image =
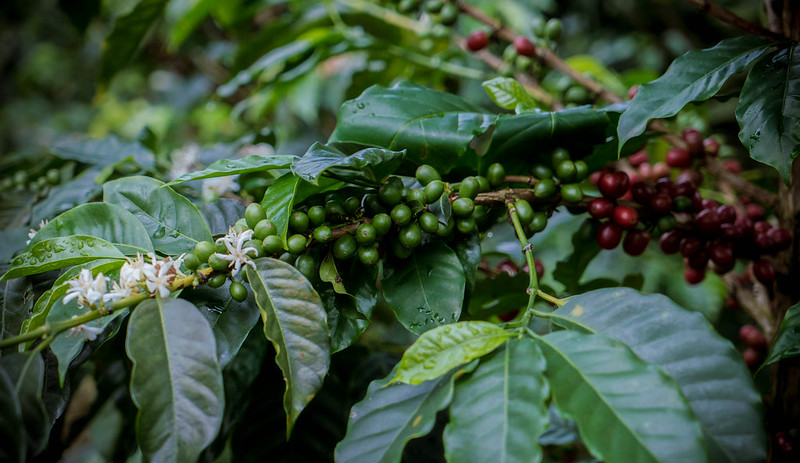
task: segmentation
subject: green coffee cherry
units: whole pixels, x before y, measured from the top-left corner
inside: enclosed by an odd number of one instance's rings
[[[58,169],[52,168],[46,172],[46,181],[52,185],[56,185],[60,183],[60,179],[61,177],[60,173]]]
[[[375,228],[372,224],[368,223],[363,223],[358,226],[356,233],[356,240],[360,246],[368,246],[374,243],[377,238],[377,232]]]
[[[229,266],[230,262],[217,256],[216,254],[212,254],[208,262],[211,268],[216,271],[223,271],[227,270],[228,266]]]
[[[474,203],[472,199],[460,197],[452,203],[452,210],[454,215],[458,217],[467,217],[471,216],[474,210]]]
[[[409,207],[404,204],[397,204],[392,210],[390,214],[393,222],[400,226],[406,225],[411,222],[413,215]]]
[[[503,184],[505,180],[505,175],[506,175],[504,167],[499,163],[494,163],[489,166],[486,177],[488,182],[491,187],[497,187]]]
[[[312,256],[308,254],[302,254],[298,256],[294,263],[295,268],[309,280],[311,280],[315,277],[317,270],[316,260]]]
[[[248,291],[244,284],[237,281],[231,283],[229,290],[231,297],[238,302],[242,302],[246,300],[248,295]]]
[[[425,186],[424,191],[427,203],[433,203],[439,199],[443,193],[445,185],[441,180],[433,180]]]
[[[422,237],[422,232],[419,226],[415,222],[401,228],[398,234],[398,239],[403,246],[409,249],[412,249],[416,247],[421,243]]]
[[[390,177],[380,188],[378,194],[382,202],[387,206],[392,207],[397,204],[402,200],[403,186],[402,181],[396,177]]]
[[[474,219],[477,225],[483,225],[487,222],[489,218],[488,209],[485,205],[476,205],[473,213],[471,217]]]
[[[406,199],[407,203],[418,202],[422,204],[426,204],[426,197],[424,191],[421,189],[410,189]]]
[[[262,245],[265,252],[272,255],[277,254],[285,252],[284,251],[283,243],[280,237],[276,235],[269,235],[263,240]]]
[[[539,37],[545,37],[546,23],[543,17],[539,16],[535,16],[532,21],[531,26],[533,34]]]
[[[457,219],[456,223],[456,227],[459,232],[463,234],[469,234],[473,233],[476,229],[477,225],[474,217],[470,216],[470,217],[461,218]]]
[[[551,166],[555,169],[557,168],[558,164],[565,160],[570,160],[570,154],[566,149],[562,148],[557,148],[552,152],[551,159]]]
[[[574,162],[575,168],[575,180],[579,182],[586,178],[589,170],[588,166],[585,161],[579,160]]]
[[[388,214],[384,213],[379,213],[372,218],[371,223],[374,227],[376,231],[378,238],[384,235],[390,230],[392,223],[392,219]]]
[[[480,188],[480,185],[475,177],[470,176],[463,179],[459,187],[459,196],[463,198],[468,198],[474,200],[478,193]]]
[[[227,275],[225,274],[217,274],[209,279],[207,283],[208,286],[212,288],[216,288],[220,287],[225,284],[225,283],[227,279]]]
[[[307,215],[311,224],[318,226],[325,222],[326,216],[327,215],[325,207],[320,206],[316,205],[309,208]]]
[[[424,10],[429,13],[435,14],[440,12],[445,4],[440,0],[426,0],[423,6]]]
[[[346,215],[342,202],[338,201],[331,200],[326,203],[326,216],[327,220],[334,222],[340,222]]]
[[[564,100],[566,103],[583,104],[589,101],[591,97],[591,95],[584,87],[576,85],[571,87],[565,92],[564,96]]]
[[[544,30],[544,36],[550,40],[557,41],[561,37],[562,31],[562,24],[560,20],[556,18],[551,18],[546,24]]]
[[[549,167],[545,165],[541,164],[536,164],[531,169],[533,176],[540,180],[549,179],[553,178],[553,170]]]
[[[556,174],[562,182],[567,183],[574,181],[576,177],[576,168],[574,163],[570,160],[562,160],[556,167]]]
[[[344,205],[344,209],[347,213],[351,215],[356,214],[359,209],[361,204],[361,200],[357,197],[351,196],[346,199]]]
[[[515,202],[515,207],[519,218],[522,225],[526,225],[530,223],[533,217],[534,212],[530,204],[527,200],[521,199],[517,199]]]
[[[379,259],[379,253],[377,245],[359,247],[357,251],[359,259],[363,264],[368,265],[373,265],[377,263]]]
[[[456,222],[452,217],[446,224],[439,223],[436,233],[437,236],[444,238],[448,236],[452,233],[454,228],[455,228]]]
[[[264,256],[264,252],[262,240],[255,239],[253,240],[249,240],[245,242],[243,248],[251,247],[257,250],[255,256],[252,255],[252,251],[249,252],[248,255],[253,258]]]
[[[491,188],[487,179],[483,176],[475,176],[476,180],[478,181],[479,189],[479,193],[484,193],[490,191]]]
[[[434,180],[441,180],[441,176],[435,168],[427,164],[423,164],[418,167],[415,174],[416,179],[424,186],[426,186]]]
[[[254,233],[254,238],[262,240],[270,235],[276,235],[278,230],[276,225],[272,222],[266,219],[259,221],[253,229]]]
[[[295,255],[302,253],[305,249],[307,242],[306,236],[299,234],[295,234],[287,239],[287,248],[289,252]]]
[[[665,232],[669,231],[675,228],[676,224],[676,218],[671,214],[660,217],[658,220],[657,226],[660,231]]]
[[[457,6],[452,3],[445,3],[442,8],[439,14],[438,19],[440,23],[447,26],[451,26],[455,24],[458,18],[459,10]]]
[[[367,214],[372,215],[378,214],[386,211],[386,210],[378,195],[375,193],[371,193],[366,195],[365,196],[363,202],[365,210]]]
[[[249,228],[250,228],[246,221],[246,218],[241,218],[235,222],[233,227],[235,232],[237,233],[241,233]]]
[[[194,252],[201,264],[208,262],[209,258],[216,251],[216,247],[213,242],[205,241],[200,241],[195,245]]]
[[[187,269],[192,270],[196,270],[201,264],[199,258],[193,253],[188,253],[184,258],[183,262]]]
[[[279,260],[291,265],[295,260],[295,255],[289,252],[285,252],[279,256]]]
[[[534,187],[534,196],[539,199],[548,199],[554,196],[556,192],[556,186],[555,182],[551,179],[547,178],[539,181]]]
[[[257,225],[259,221],[266,219],[266,212],[260,204],[256,203],[252,203],[248,205],[245,211],[245,222],[249,228],[253,228]]]
[[[434,233],[438,230],[439,222],[437,218],[433,213],[429,212],[424,212],[418,217],[418,222],[422,230],[428,233]]]
[[[309,223],[310,221],[308,216],[305,212],[299,211],[295,211],[290,215],[288,223],[290,228],[298,233],[306,233],[309,228]]]
[[[405,247],[398,241],[392,241],[392,250],[394,255],[400,259],[405,259],[409,257],[413,253],[413,249]]]
[[[532,219],[529,225],[529,229],[534,233],[539,232],[545,229],[548,221],[546,214],[543,212],[537,212],[533,214]]]
[[[334,242],[333,249],[334,257],[340,260],[346,260],[352,258],[355,254],[357,250],[357,243],[354,237],[348,233],[340,237]]]
[[[226,246],[223,242],[222,242],[215,244],[215,252],[222,254],[228,254],[228,250]]]
[[[561,195],[563,200],[568,203],[576,203],[580,202],[583,197],[582,189],[576,184],[566,184],[561,186]]]
[[[312,233],[312,238],[316,241],[323,244],[328,242],[332,240],[332,231],[329,226],[321,225],[316,227]]]

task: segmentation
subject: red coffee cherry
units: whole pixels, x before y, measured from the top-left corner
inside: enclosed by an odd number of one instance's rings
[[[628,232],[623,242],[623,250],[628,254],[632,256],[637,256],[642,254],[648,246],[650,239],[650,235],[643,230],[635,229]]]
[[[791,245],[792,241],[792,237],[790,232],[786,229],[779,227],[775,227],[777,228],[772,228],[766,232],[767,235],[771,240],[776,251],[779,251],[787,248]]]
[[[598,219],[606,218],[611,216],[613,212],[615,207],[615,203],[605,198],[595,198],[590,202],[588,206],[588,210],[591,216]]]
[[[662,251],[666,254],[675,254],[680,250],[680,246],[682,239],[680,232],[677,230],[671,230],[671,231],[664,233],[661,237],[659,241],[659,245]]]
[[[658,193],[652,197],[649,204],[651,209],[657,213],[661,214],[665,214],[669,212],[673,206],[673,202],[672,198],[668,195],[663,193]]]
[[[691,267],[686,267],[684,271],[684,278],[688,283],[692,285],[697,284],[703,281],[705,277],[705,270],[699,269],[695,269]]]
[[[722,205],[716,208],[716,212],[718,216],[721,223],[731,223],[735,222],[736,218],[736,209],[729,205]]]
[[[699,233],[706,236],[712,236],[718,233],[721,222],[716,212],[716,209],[707,208],[699,212],[695,218],[694,225]]]
[[[638,214],[635,209],[627,206],[620,205],[614,208],[613,215],[613,220],[621,227],[625,229],[629,229],[635,227],[639,220]]]
[[[649,156],[646,151],[641,150],[631,154],[628,158],[628,162],[629,162],[631,166],[635,168],[638,167],[644,163],[649,161]]]
[[[718,154],[720,146],[719,142],[712,138],[706,138],[703,142],[704,149],[707,154],[715,158]]]
[[[729,271],[732,268],[735,261],[733,252],[730,246],[718,242],[714,242],[709,249],[710,259],[717,265],[719,269],[728,269],[725,271]],[[724,271],[719,273],[725,273]]]
[[[630,87],[628,91],[628,99],[630,100],[634,98],[636,94],[638,89],[638,85],[633,85],[635,86]]]
[[[692,166],[692,158],[689,152],[686,150],[678,148],[673,148],[666,153],[665,160],[668,165],[672,167],[679,168],[684,168]]]
[[[681,240],[680,245],[680,251],[683,256],[688,258],[693,256],[699,252],[704,248],[704,243],[698,238],[694,236],[687,236]]]
[[[751,203],[746,205],[746,212],[748,217],[755,221],[761,220],[766,217],[766,211],[763,207],[755,203]]]
[[[597,186],[603,196],[609,199],[616,199],[624,195],[628,189],[630,181],[628,175],[623,172],[607,172],[600,176]]]
[[[643,205],[647,205],[650,201],[652,197],[656,194],[656,190],[653,186],[648,183],[643,182],[639,181],[634,183],[631,188],[631,193],[634,199],[638,202]]]
[[[703,157],[705,153],[704,142],[702,134],[697,130],[693,128],[687,128],[682,131],[683,138],[686,143],[689,154],[695,157]]]
[[[739,337],[743,343],[749,347],[756,349],[765,349],[767,346],[767,340],[761,331],[755,325],[746,324],[741,327],[739,331]]]
[[[481,50],[486,47],[489,43],[489,35],[485,31],[481,30],[475,30],[468,35],[466,39],[466,46],[470,51],[475,52]]]
[[[534,44],[527,38],[522,36],[517,36],[513,42],[514,47],[518,54],[524,56],[529,57],[533,57],[535,54],[536,48]]]
[[[760,361],[760,355],[757,351],[752,348],[747,347],[742,353],[743,358],[747,366],[751,369],[755,369],[759,365]]]
[[[613,222],[605,222],[599,225],[597,232],[596,239],[601,248],[606,249],[614,249],[620,242],[622,235],[622,230],[620,226]]]
[[[766,286],[771,286],[775,279],[775,271],[774,267],[771,262],[763,259],[758,261],[753,264],[753,273],[756,278],[760,282]]]

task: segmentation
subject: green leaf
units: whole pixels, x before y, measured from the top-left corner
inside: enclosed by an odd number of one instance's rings
[[[28,316],[32,303],[32,298],[27,291],[30,289],[30,282],[25,279],[14,279],[0,283],[0,339],[4,339],[10,337],[20,334],[24,322]]]
[[[609,90],[619,96],[627,95],[628,86],[624,85],[620,78],[617,74],[610,70],[599,60],[593,56],[589,55],[573,55],[565,60],[572,69],[582,74],[590,76]]]
[[[221,367],[225,367],[236,355],[250,332],[258,321],[260,314],[255,307],[255,301],[251,291],[245,301],[239,302],[233,299],[230,293],[231,281],[226,281],[224,285],[218,288],[214,288],[204,285],[182,292],[181,297],[194,303],[206,318],[211,326],[216,340],[218,361]]]
[[[218,363],[213,332],[207,321],[192,304],[183,299],[147,299],[134,309],[128,324],[126,351],[133,364],[130,383],[131,398],[139,410],[136,423],[137,440],[146,461],[196,461],[200,453],[214,438],[218,431],[224,409],[224,396],[221,371]]]
[[[742,89],[738,106],[736,110],[736,117],[741,127],[739,138],[748,149],[752,158],[775,168],[788,186],[791,180],[791,162],[800,155],[800,45],[795,45],[766,56],[757,62],[749,73]]]
[[[659,366],[678,383],[703,429],[711,461],[746,462],[762,461],[766,458],[760,396],[754,389],[750,374],[737,350],[726,340],[717,334],[701,314],[683,309],[663,295],[644,295],[628,288],[613,288],[594,291],[577,296],[555,312],[553,320],[564,327],[576,322],[592,331],[600,332],[627,344],[639,358],[651,364]]]
[[[44,363],[40,354],[27,354],[18,353],[0,357],[0,371],[4,371],[12,381],[15,393],[19,401],[27,450],[28,455],[36,455],[46,447],[50,433],[51,423],[42,399],[41,393],[44,382]]]
[[[482,83],[483,88],[496,105],[505,109],[523,111],[538,108],[540,107],[534,98],[530,96],[527,92],[515,79],[507,77],[497,77]]]
[[[467,238],[454,243],[455,251],[464,270],[466,279],[466,287],[467,291],[471,292],[475,286],[477,275],[478,267],[481,261],[482,255],[480,241],[477,234],[472,234]]]
[[[513,334],[492,323],[481,321],[466,321],[437,327],[423,333],[404,353],[392,382],[400,382],[410,384],[419,384],[425,381],[435,379],[459,366],[481,357],[493,351],[506,341]]]
[[[327,181],[318,186],[305,181],[293,173],[288,172],[277,179],[267,190],[262,201],[262,205],[265,209],[267,218],[277,226],[279,235],[286,246],[286,236],[288,228],[288,222],[295,205],[314,194],[342,183]]]
[[[346,293],[337,293],[332,285],[320,289],[320,294],[328,316],[328,324],[331,334],[331,352],[336,353],[351,345],[366,329],[369,325],[369,321],[376,306],[379,292],[377,286],[378,266],[365,266],[356,259],[352,259],[349,265],[340,263],[341,273],[335,272],[342,278],[342,287]],[[320,266],[322,274],[322,267],[327,264],[324,259]]]
[[[550,392],[544,376],[545,364],[544,356],[534,341],[530,338],[510,339],[494,353],[482,359],[474,372],[457,383],[450,410],[450,421],[446,427],[443,436],[447,461],[452,463],[481,461],[502,463],[540,461],[543,453],[537,439],[548,426],[548,409],[546,405]]]
[[[55,156],[67,160],[73,160],[103,167],[118,163],[129,158],[138,165],[147,169],[155,169],[155,158],[153,152],[138,142],[125,142],[114,136],[110,136],[106,138],[95,140],[70,140],[56,143],[49,148]]]
[[[0,461],[23,463],[26,459],[26,450],[24,428],[22,416],[21,404],[16,392],[13,381],[4,368],[0,364]]]
[[[286,383],[286,391],[284,395],[284,406],[287,416],[287,434],[291,432],[292,427],[303,408],[309,403],[322,385],[330,360],[330,337],[327,324],[327,316],[317,292],[299,271],[289,264],[269,257],[255,260],[257,270],[247,267],[247,275],[264,323],[264,334],[273,344],[277,353],[276,362],[283,372]]]
[[[764,363],[766,366],[780,360],[800,356],[800,303],[792,306],[788,309],[780,326],[779,331],[772,345],[768,356]]]
[[[591,262],[602,250],[595,239],[585,239],[585,234],[583,230],[584,224],[572,235],[572,252],[566,259],[558,262],[552,276],[565,286],[565,291],[574,293],[580,286],[580,280],[586,269]]]
[[[224,198],[219,198],[215,201],[203,204],[200,210],[209,228],[212,235],[216,235],[227,234],[231,225],[244,216],[246,208],[241,202],[233,199]]]
[[[575,419],[584,443],[595,458],[607,461],[664,462],[704,462],[708,459],[700,427],[675,381],[657,367],[643,362],[626,346],[600,334],[585,334],[574,331],[560,331],[536,338],[547,360],[547,375],[557,409]]]
[[[375,185],[399,167],[405,156],[405,151],[395,151],[379,148],[364,148],[347,155],[343,150],[346,147],[339,144],[322,144],[317,142],[312,145],[305,154],[292,164],[292,171],[305,180],[317,185],[319,177],[325,175],[347,182],[359,184]]]
[[[464,295],[466,279],[463,268],[454,251],[441,242],[437,241],[416,249],[408,259],[384,267],[383,292],[385,299],[394,311],[399,321],[410,331],[420,334],[434,327],[458,321],[461,311]]]
[[[450,374],[416,385],[397,383],[388,385],[395,372],[391,372],[387,377],[370,383],[365,398],[352,407],[345,437],[335,448],[334,458],[337,463],[394,463],[400,461],[405,444],[411,439],[428,434],[433,427],[437,413],[447,407],[452,399],[454,375]]]
[[[185,174],[167,184],[171,185],[188,181],[242,174],[267,171],[277,169],[282,169],[290,167],[298,158],[292,155],[276,155],[272,156],[258,155],[250,155],[243,158],[234,160],[223,159],[215,161],[206,168],[200,171]]]
[[[344,286],[343,281],[336,267],[332,254],[327,254],[320,263],[319,272],[319,276],[322,281],[330,284],[336,293],[342,295],[348,295],[348,293]]]
[[[617,131],[619,139],[618,151],[621,152],[625,142],[643,133],[650,120],[674,116],[688,103],[707,100],[716,94],[730,77],[742,71],[775,44],[764,38],[753,36],[743,36],[724,40],[711,48],[700,50],[692,50],[677,58],[661,77],[650,83],[639,87],[634,98],[619,120]]]
[[[47,239],[32,246],[13,260],[7,273],[3,275],[0,281],[41,273],[99,259],[124,259],[124,255],[112,244],[102,239],[84,235],[72,235],[72,236]]]
[[[106,85],[116,73],[131,61],[144,37],[153,24],[159,19],[167,3],[167,0],[139,0],[132,9],[116,19],[113,29],[104,42],[103,51],[100,61],[99,79],[101,84]]]
[[[212,237],[205,221],[198,208],[187,199],[159,181],[148,177],[124,177],[107,183],[103,186],[103,198],[106,203],[119,205],[133,214],[145,227],[156,251],[166,254],[179,255],[193,248],[198,241],[210,241]]]
[[[145,254],[153,251],[153,246],[143,225],[135,216],[126,210],[113,204],[101,203],[88,203],[76,207],[60,215],[46,224],[31,240],[29,247],[46,239],[74,235],[87,235],[103,239],[115,245],[123,254],[132,255],[138,253]]]
[[[39,224],[43,219],[48,219],[57,214],[95,198],[102,191],[102,187],[96,183],[96,178],[102,169],[95,167],[86,170],[79,176],[65,183],[53,187],[45,200],[38,203],[34,206],[31,215],[31,224]]]
[[[534,145],[543,145],[569,139],[580,133],[582,140],[591,140],[595,135],[601,136],[608,119],[605,113],[584,108],[578,108],[559,112],[512,115],[495,115],[469,103],[457,96],[430,89],[405,81],[388,88],[377,86],[370,87],[356,99],[345,102],[340,109],[336,128],[330,138],[330,142],[352,142],[392,149],[406,149],[408,159],[418,164],[428,163],[444,174],[457,165],[474,166],[480,156],[488,163],[514,158],[522,150],[527,150]]]
[[[208,16],[211,11],[225,1],[221,0],[173,0],[168,3],[165,15],[166,19],[171,25],[169,37],[169,48],[174,51],[182,44],[203,20]]]

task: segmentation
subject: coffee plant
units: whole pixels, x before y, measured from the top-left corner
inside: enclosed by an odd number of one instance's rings
[[[612,2],[389,0],[200,1],[137,0],[125,2],[12,2],[0,9],[13,52],[0,58],[11,79],[0,86],[3,108],[0,242],[0,461],[62,461],[611,462],[790,462],[800,456],[800,260],[798,254],[800,119],[800,8],[792,1],[734,2],[737,13],[710,1]]]

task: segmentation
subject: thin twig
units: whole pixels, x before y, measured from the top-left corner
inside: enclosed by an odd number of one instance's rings
[[[777,34],[759,25],[745,19],[737,15],[731,11],[714,3],[709,0],[684,0],[685,2],[693,5],[705,13],[722,21],[738,28],[749,34],[761,36],[773,41],[781,41],[787,39],[783,35]]]
[[[778,199],[776,195],[762,188],[727,170],[720,161],[713,159],[707,159],[706,164],[707,170],[717,179],[730,185],[739,192],[749,197],[759,203],[770,208],[774,208],[777,204]]]

